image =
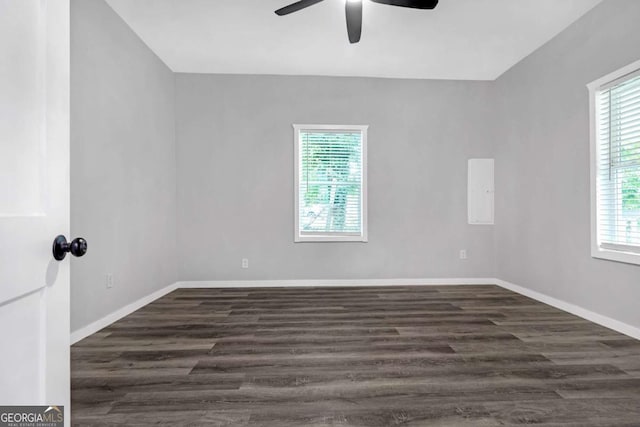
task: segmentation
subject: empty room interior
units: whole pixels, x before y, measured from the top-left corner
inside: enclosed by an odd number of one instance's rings
[[[499,426],[504,425],[639,426],[640,418],[640,2],[636,0],[302,0],[70,0],[70,233],[88,241],[86,255],[70,260],[70,357],[71,421],[72,425],[379,426]]]

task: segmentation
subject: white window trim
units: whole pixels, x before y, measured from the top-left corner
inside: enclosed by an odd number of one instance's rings
[[[592,82],[587,85],[589,92],[590,147],[590,182],[591,204],[591,256],[595,258],[631,264],[640,265],[640,253],[627,250],[621,245],[619,249],[615,249],[615,245],[603,245],[609,247],[603,247],[598,240],[598,229],[597,224],[599,223],[598,212],[597,187],[598,163],[599,154],[598,149],[597,126],[597,116],[596,99],[599,92],[606,89],[616,83],[622,78],[629,77],[640,70],[640,60],[639,60]]]
[[[294,242],[298,243],[305,242],[368,242],[368,231],[367,208],[368,204],[367,189],[367,137],[368,125],[340,125],[294,124],[294,219]],[[362,219],[362,233],[355,235],[304,235],[300,234],[299,225],[299,167],[300,161],[299,136],[301,130],[354,130],[362,132],[362,186],[361,205]]]

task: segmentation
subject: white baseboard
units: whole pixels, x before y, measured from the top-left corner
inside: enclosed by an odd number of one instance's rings
[[[98,331],[176,289],[183,288],[202,288],[295,287],[317,287],[321,286],[332,287],[381,286],[411,286],[464,285],[496,285],[523,295],[565,311],[634,338],[640,340],[640,329],[630,325],[536,291],[496,278],[452,278],[430,279],[368,279],[346,280],[258,280],[236,281],[185,281],[177,282],[138,300],[90,324],[71,333],[71,345]]]
[[[324,286],[374,286],[445,285],[472,285],[493,284],[496,279],[486,278],[467,278],[453,279],[384,279],[340,280],[261,280],[239,281],[187,281],[177,282],[138,300],[101,318],[94,322],[71,333],[70,342],[73,344],[104,328],[172,291],[179,288],[236,288],[259,287],[301,287]]]
[[[640,339],[640,329],[631,325],[594,312],[578,306],[533,290],[499,279],[494,279],[497,285],[520,294],[549,305],[600,325],[616,331],[636,339]]]
[[[438,279],[414,278],[408,279],[368,279],[308,280],[253,280],[239,281],[235,280],[229,281],[182,281],[177,283],[177,288],[243,288],[254,287],[258,288],[267,287],[342,287],[369,286],[416,286],[457,285],[488,285],[495,284],[495,279],[491,278],[442,278]]]
[[[70,342],[73,344],[93,334],[137,310],[176,289],[177,284],[175,283],[148,295],[121,308],[94,322],[71,333]]]

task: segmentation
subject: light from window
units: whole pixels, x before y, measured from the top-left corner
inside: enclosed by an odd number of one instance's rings
[[[595,179],[595,217],[593,222],[596,229],[595,234],[594,250],[601,254],[616,252],[622,254],[622,258],[617,257],[599,256],[626,262],[638,262],[637,258],[640,253],[640,72],[631,72],[592,89],[593,120],[595,125],[593,139],[594,162],[592,166]]]
[[[367,126],[294,125],[296,143],[296,212],[295,241],[366,241],[366,142]]]

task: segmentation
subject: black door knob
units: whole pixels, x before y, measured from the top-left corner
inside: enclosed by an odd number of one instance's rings
[[[55,259],[59,261],[63,260],[68,252],[77,257],[80,257],[86,254],[88,246],[86,240],[82,238],[78,238],[74,239],[71,243],[67,242],[65,236],[59,235],[54,239],[53,246],[53,255]]]

